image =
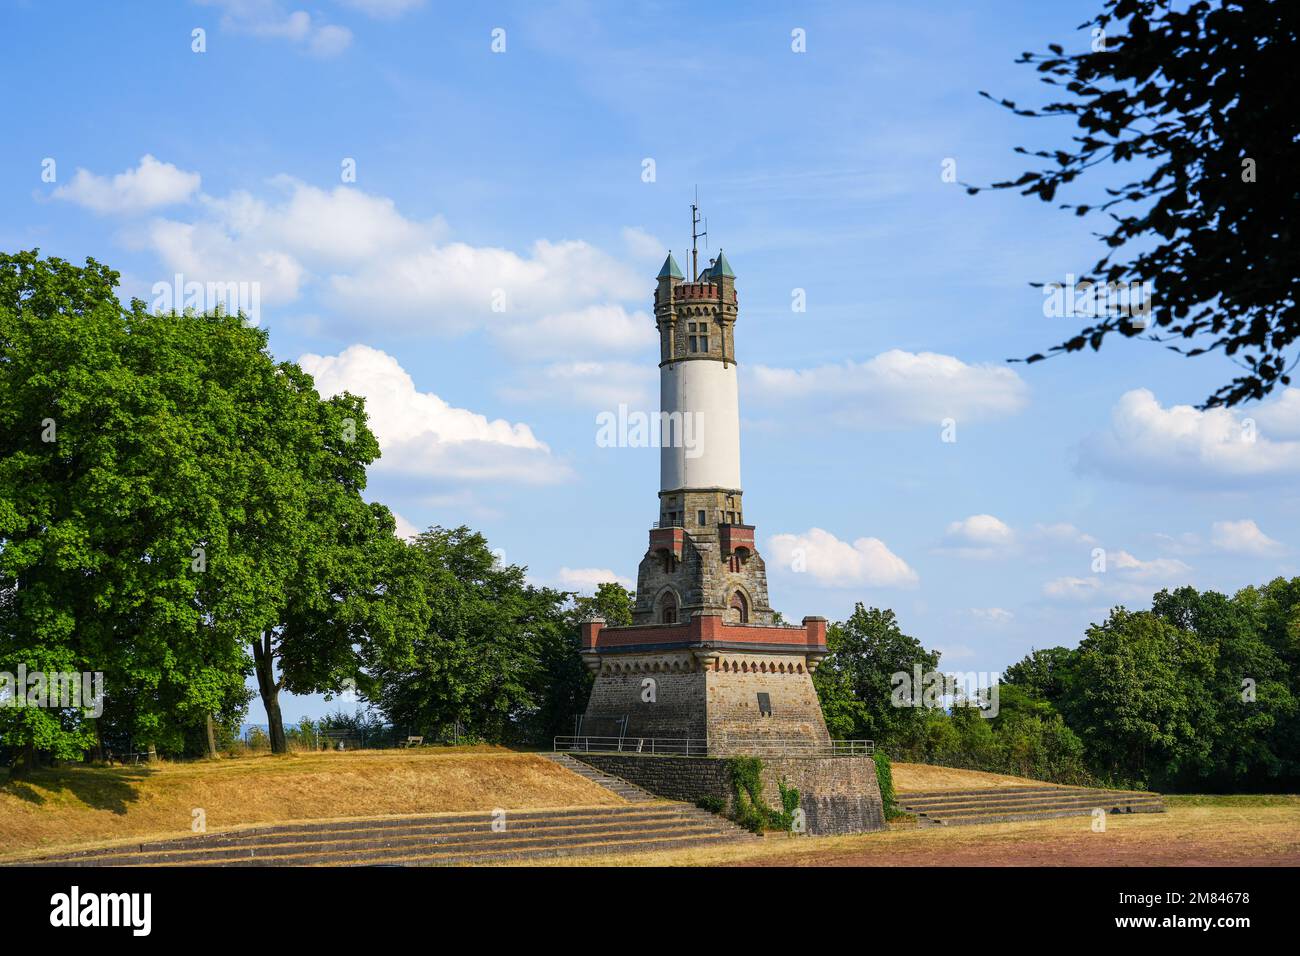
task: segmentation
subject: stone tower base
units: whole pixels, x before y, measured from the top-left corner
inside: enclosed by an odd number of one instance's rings
[[[809,835],[832,835],[866,832],[885,829],[883,805],[873,758],[865,756],[819,757],[782,756],[762,758],[763,797],[770,806],[779,807],[779,782],[798,790]],[[729,813],[733,808],[734,794],[727,758],[709,757],[576,753],[571,755],[601,771],[622,778],[661,797],[690,802],[712,797],[723,801]]]

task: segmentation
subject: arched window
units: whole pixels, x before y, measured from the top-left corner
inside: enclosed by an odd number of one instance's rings
[[[728,616],[729,620],[734,623],[747,624],[749,616],[749,610],[747,600],[742,592],[736,591],[733,595],[730,604],[730,612]]]
[[[677,613],[678,607],[675,595],[672,591],[668,591],[661,597],[659,618],[660,622],[666,624],[675,624],[677,621]]]

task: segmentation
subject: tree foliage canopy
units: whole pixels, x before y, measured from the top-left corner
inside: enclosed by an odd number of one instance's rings
[[[1295,224],[1300,221],[1300,119],[1287,78],[1300,58],[1300,6],[1288,0],[1231,0],[1173,3],[1168,0],[1107,0],[1101,14],[1081,26],[1097,41],[1089,52],[1070,53],[1053,43],[1046,54],[1024,53],[1018,62],[1034,65],[1044,81],[1069,95],[1034,110],[1005,99],[1000,103],[1023,117],[1071,117],[1079,130],[1066,148],[1019,152],[1047,162],[991,189],[1016,189],[1047,202],[1099,164],[1134,164],[1133,178],[1091,200],[1061,205],[1081,216],[1095,211],[1109,218],[1109,231],[1099,234],[1107,249],[1086,280],[1099,283],[1151,283],[1154,289],[1153,328],[1123,315],[1107,315],[1051,349],[1052,354],[1099,348],[1111,333],[1149,337],[1191,357],[1215,351],[1235,358],[1243,371],[1208,397],[1203,407],[1234,404],[1266,395],[1278,384],[1289,384],[1295,342],[1300,333],[1300,251]]]

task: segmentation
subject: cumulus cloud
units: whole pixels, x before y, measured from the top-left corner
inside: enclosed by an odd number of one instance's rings
[[[1046,582],[1042,587],[1045,597],[1058,601],[1106,600],[1114,603],[1149,600],[1153,588],[1186,584],[1192,568],[1181,560],[1170,558],[1141,559],[1125,550],[1105,551],[1105,566],[1094,566],[1095,573],[1087,577],[1065,576]]]
[[[1238,485],[1255,481],[1279,481],[1294,477],[1300,469],[1300,400],[1295,389],[1287,389],[1278,399],[1248,410],[1216,408],[1204,411],[1183,404],[1164,408],[1150,390],[1144,388],[1127,391],[1113,408],[1108,429],[1085,438],[1079,447],[1078,470],[1121,480],[1196,486]]]
[[[863,362],[852,361],[800,370],[757,365],[750,374],[756,399],[776,402],[805,401],[833,406],[832,414],[839,423],[876,428],[900,427],[921,424],[938,426],[944,418],[953,418],[959,423],[991,420],[1011,416],[1026,407],[1028,388],[1013,370],[992,364],[968,364],[955,357],[931,352],[913,353],[894,349]]]
[[[434,393],[418,391],[411,377],[391,355],[359,343],[332,357],[306,353],[298,362],[312,376],[321,395],[331,396],[345,391],[365,397],[370,427],[378,440],[384,456],[373,466],[376,470],[451,481],[495,480],[545,484],[568,478],[569,468],[553,458],[549,449],[526,424],[512,423],[454,407]]]
[[[904,560],[895,554],[879,538],[861,537],[849,543],[820,528],[813,528],[801,534],[776,534],[769,541],[769,566],[774,563],[796,572],[806,572],[821,585],[832,587],[868,586],[879,587],[913,587],[919,583],[919,576]]]
[[[1286,547],[1281,543],[1265,535],[1252,519],[1243,519],[1236,521],[1223,521],[1215,522],[1212,527],[1211,542],[1218,549],[1233,553],[1261,557],[1279,556],[1287,551]]]
[[[557,579],[562,589],[587,593],[594,593],[599,584],[610,582],[616,583],[631,590],[633,582],[609,569],[597,568],[577,568],[561,567],[557,575]]]
[[[978,514],[948,524],[940,550],[966,557],[987,558],[1006,551],[1015,544],[1015,534],[1008,525],[993,515]]]
[[[422,532],[415,525],[400,514],[390,508],[395,521],[395,534],[397,537],[409,540],[418,536]]]
[[[999,607],[990,607],[986,608],[970,608],[969,613],[977,619],[990,624],[997,625],[1006,624],[1014,618],[1013,612]]]
[[[53,194],[55,198],[75,203],[100,214],[135,214],[168,205],[187,202],[200,188],[201,180],[200,173],[183,171],[171,163],[162,162],[146,153],[136,167],[109,177],[100,176],[79,167],[70,182],[55,189]]]
[[[269,199],[241,190],[224,197],[202,197],[202,215],[191,221],[158,218],[143,231],[142,243],[153,250],[168,269],[198,281],[258,281],[266,302],[289,302],[312,290],[320,292],[337,315],[398,330],[456,334],[484,328],[520,358],[591,357],[652,348],[656,338],[653,319],[643,311],[629,312],[619,303],[645,298],[647,277],[583,240],[536,240],[524,253],[452,241],[443,219],[414,220],[402,214],[391,199],[343,185],[324,190],[284,175],[272,178]]]
[[[221,8],[223,12],[221,23],[224,29],[264,39],[284,40],[313,55],[323,57],[335,56],[347,49],[352,39],[352,32],[345,27],[323,23],[304,10],[289,11],[277,0],[199,0],[204,4]],[[379,0],[371,0],[371,6],[383,6]]]
[[[1102,588],[1102,580],[1097,576],[1087,578],[1068,576],[1064,576],[1045,583],[1043,587],[1043,593],[1050,598],[1069,601],[1088,600],[1094,598]]]
[[[346,6],[360,11],[370,16],[380,19],[395,19],[410,11],[423,6],[426,0],[339,0]]]
[[[1097,539],[1067,522],[1058,522],[1050,524],[1036,524],[1033,533],[1035,538],[1050,543],[1089,545],[1097,543]]]
[[[1191,572],[1190,566],[1180,560],[1171,558],[1158,558],[1147,560],[1141,560],[1124,550],[1119,550],[1107,553],[1107,563],[1110,568],[1123,572],[1134,578],[1142,580],[1161,580],[1170,581],[1178,579]]]
[[[522,356],[548,358],[578,355],[589,356],[606,355],[610,353],[652,349],[658,341],[655,321],[648,313],[641,311],[630,313],[621,306],[610,304],[597,304],[581,309],[545,315],[535,322],[497,327],[493,331],[499,340],[513,352]]]
[[[333,275],[329,281],[341,307],[381,312],[392,320],[434,325],[445,331],[463,331],[476,326],[512,325],[569,309],[576,303],[597,303],[644,297],[646,279],[583,240],[536,240],[525,256],[506,249],[472,246],[462,242],[413,246],[396,253],[359,262],[354,269]]]
[[[632,410],[657,411],[656,397],[654,390],[658,380],[657,369],[651,364],[628,362],[577,361],[573,362],[557,362],[515,371],[509,382],[499,390],[503,398],[521,402],[548,401],[615,412],[620,404],[625,404]]]

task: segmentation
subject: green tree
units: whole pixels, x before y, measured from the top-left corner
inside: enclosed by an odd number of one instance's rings
[[[1136,170],[1110,183],[1092,199],[1061,205],[1077,214],[1104,213],[1109,231],[1099,234],[1107,251],[1083,280],[1101,283],[1152,283],[1155,303],[1152,327],[1109,312],[1051,350],[1052,354],[1099,348],[1115,332],[1129,338],[1143,334],[1191,357],[1215,350],[1236,360],[1243,372],[1208,396],[1204,406],[1229,405],[1264,396],[1278,384],[1289,384],[1295,341],[1300,332],[1300,247],[1295,234],[1300,202],[1292,171],[1300,165],[1300,116],[1284,78],[1300,53],[1300,4],[1267,0],[1177,3],[1166,0],[1106,0],[1101,13],[1081,26],[1087,51],[1070,54],[1054,43],[1047,54],[1024,53],[1019,62],[1034,66],[1044,82],[1062,89],[1062,99],[1032,110],[1005,99],[1001,104],[1025,117],[1069,117],[1078,129],[1069,144],[1057,149],[1017,150],[1045,161],[1014,180],[992,184],[1051,202],[1061,190],[1102,164],[1136,164]]]
[[[1098,773],[1114,781],[1149,786],[1203,771],[1209,764],[1213,745],[1210,685],[1213,677],[1215,650],[1214,645],[1150,612],[1132,612],[1116,607],[1104,624],[1091,626],[1078,649],[1075,677],[1063,709],[1067,722],[1086,743],[1090,760]]]
[[[103,671],[107,697],[103,723],[128,746],[185,749],[192,730],[243,707],[250,646],[277,753],[286,747],[277,696],[282,686],[300,692],[337,690],[356,666],[355,645],[377,633],[394,641],[404,614],[392,611],[379,574],[392,550],[392,518],[383,507],[364,504],[365,468],[379,453],[359,399],[345,394],[323,402],[297,365],[275,362],[266,349],[267,333],[232,315],[154,315],[137,299],[125,310],[114,295],[118,274],[91,260],[81,268],[32,252],[0,257],[0,559],[0,659],[40,670]],[[30,759],[40,750],[67,758],[94,746],[99,728],[74,711],[6,710],[0,717],[6,741]]]
[[[835,736],[874,739],[878,746],[886,748],[919,732],[925,722],[925,708],[911,706],[893,707],[894,674],[905,674],[910,681],[917,666],[923,674],[938,668],[939,652],[925,650],[919,641],[901,631],[893,611],[865,607],[859,602],[847,621],[831,624],[827,636],[828,653],[812,676],[829,726]]]
[[[140,749],[180,738],[185,730],[237,700],[245,660],[237,627],[199,594],[214,578],[203,576],[205,555],[223,530],[224,512],[237,503],[215,492],[225,462],[211,453],[222,441],[220,418],[209,413],[225,400],[220,374],[205,377],[209,358],[245,333],[237,319],[226,316],[181,319],[148,315],[141,302],[124,311],[114,294],[118,274],[91,259],[78,268],[33,252],[0,257],[0,569],[0,659],[32,669],[103,672],[106,722],[129,720],[125,735]],[[69,759],[96,745],[99,727],[73,710],[23,710],[1,714],[5,738],[29,764],[40,751]]]
[[[425,628],[399,654],[377,655],[371,672],[377,681],[377,702],[395,724],[430,733],[456,722],[472,734],[497,743],[528,735],[526,729],[543,704],[548,675],[545,663],[550,650],[565,640],[564,593],[527,584],[523,567],[501,564],[482,535],[464,527],[450,530],[435,526],[417,537],[410,550],[415,572],[423,579],[427,614]]]
[[[1004,685],[1015,685],[1033,698],[1057,705],[1065,697],[1070,678],[1070,668],[1075,656],[1075,652],[1063,646],[1034,650],[1019,662],[1008,667],[1003,676]]]
[[[563,612],[562,629],[557,640],[546,642],[542,649],[542,664],[546,673],[544,694],[534,722],[536,726],[528,735],[540,743],[574,732],[574,718],[585,711],[594,678],[580,655],[580,625],[594,615],[603,618],[608,627],[631,626],[634,594],[615,582],[603,582],[598,585],[593,596],[569,593],[571,603]]]

